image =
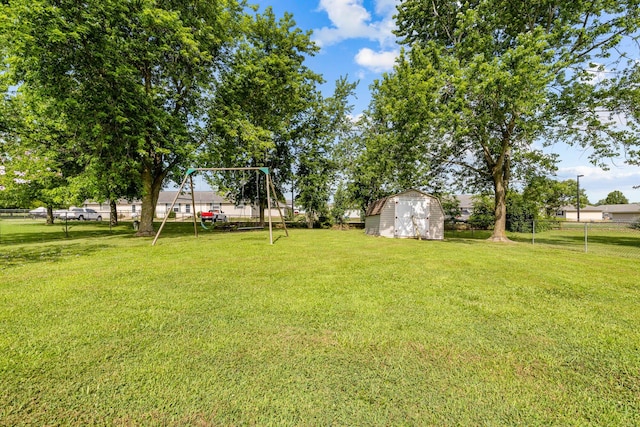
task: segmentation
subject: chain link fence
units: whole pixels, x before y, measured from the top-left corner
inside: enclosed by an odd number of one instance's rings
[[[630,257],[640,259],[640,221],[617,221],[577,222],[551,220],[547,221],[523,221],[518,224],[517,231],[507,233],[510,239],[518,242],[558,249],[597,254]],[[490,237],[492,231],[475,229],[468,226],[447,230],[446,236],[452,238],[461,238],[484,239]]]
[[[640,258],[640,223],[635,221],[572,222],[557,221],[537,221],[531,223],[530,242],[535,245],[549,245],[583,252],[601,254],[613,254]]]
[[[29,211],[28,209],[0,209],[0,220],[5,219],[23,219],[30,218]]]

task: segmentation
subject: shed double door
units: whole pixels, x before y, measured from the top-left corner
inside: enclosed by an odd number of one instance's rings
[[[395,203],[395,237],[402,238],[421,236],[423,238],[429,238],[429,204],[430,200],[422,198],[418,199],[414,198],[412,199],[398,198]]]

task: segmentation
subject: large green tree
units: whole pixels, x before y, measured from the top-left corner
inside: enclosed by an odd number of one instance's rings
[[[446,192],[436,172],[443,164],[429,145],[436,142],[431,108],[436,88],[432,79],[424,80],[424,74],[415,72],[408,62],[401,57],[393,73],[374,83],[372,100],[369,108],[358,122],[356,134],[350,140],[350,151],[360,153],[345,165],[350,174],[349,192],[353,200],[364,210],[373,201],[385,196],[412,188],[419,188],[435,194]]]
[[[553,218],[562,206],[572,205],[575,206],[578,188],[577,180],[571,180],[559,181],[546,177],[532,177],[526,184],[523,190],[523,196],[525,200],[535,206],[538,211],[546,218]],[[581,187],[579,196],[580,198],[580,206],[583,207],[589,204],[589,201],[585,189]]]
[[[23,94],[18,91],[2,101],[3,124],[0,134],[0,206],[13,207],[35,207],[35,203],[47,207],[47,223],[53,223],[53,208],[77,203],[84,198],[82,187],[74,177],[81,173],[83,167],[77,160],[82,151],[73,144],[73,134],[67,130],[65,117],[53,108],[52,104],[43,99],[33,99],[26,100]]]
[[[625,132],[627,138],[624,142],[623,148],[625,152],[625,160],[628,164],[640,166],[640,140],[637,136],[640,132],[640,63],[637,56],[629,59],[632,66],[626,69],[620,78],[613,81],[607,80],[603,81],[605,88],[600,92],[604,92],[604,98],[610,100],[609,109],[612,113],[610,117],[614,117],[619,121],[623,123],[630,132]]]
[[[328,214],[328,203],[333,185],[337,177],[340,163],[338,149],[341,140],[349,136],[352,126],[350,115],[353,107],[347,102],[353,94],[357,83],[348,82],[347,77],[337,80],[333,96],[325,98],[318,96],[317,100],[308,111],[303,124],[296,134],[296,138],[294,142],[296,155],[295,172],[296,189],[298,190],[297,202],[305,210],[308,228],[312,228],[316,218]]]
[[[495,224],[492,240],[505,240],[507,192],[513,180],[527,177],[543,169],[552,170],[554,159],[533,148],[536,141],[558,139],[594,147],[596,156],[610,153],[604,150],[617,136],[611,123],[579,112],[598,111],[597,98],[588,82],[593,63],[609,56],[625,36],[637,36],[640,9],[636,0],[590,2],[482,0],[455,2],[440,0],[406,0],[398,5],[397,34],[409,50],[403,53],[393,73],[387,76],[376,88],[374,106],[384,106],[380,126],[396,146],[407,152],[406,144],[413,144],[421,154],[406,157],[430,168],[431,172],[457,176],[468,186],[492,190],[494,197]]]
[[[130,187],[130,180],[120,176],[134,170],[143,198],[139,235],[154,234],[153,221],[158,195],[166,179],[182,165],[187,164],[206,138],[203,124],[205,100],[214,93],[216,76],[227,54],[227,49],[241,23],[242,6],[236,0],[184,1],[160,0],[89,0],[84,2],[43,0],[8,0],[2,4],[0,35],[6,74],[24,91],[52,99],[57,109],[65,113],[76,143],[83,144],[82,162],[100,172],[97,179],[103,187],[115,189],[110,198]],[[118,158],[125,159],[127,166],[122,169]],[[103,167],[94,165],[104,161]]]
[[[316,104],[319,95],[317,85],[323,81],[321,76],[309,69],[305,64],[306,57],[316,54],[319,48],[310,40],[310,33],[301,31],[289,13],[278,19],[270,7],[252,19],[248,19],[244,34],[227,67],[220,74],[220,85],[212,101],[210,124],[212,137],[210,146],[203,156],[203,162],[212,167],[269,167],[272,180],[280,197],[284,193],[284,186],[291,182],[295,140],[306,125],[309,110]],[[261,174],[245,174],[242,180],[239,175],[219,175],[220,185],[229,191],[230,196],[237,199],[241,197],[259,205],[261,221],[264,221],[264,209],[266,205],[265,186],[255,181],[262,178]]]
[[[599,201],[598,201],[597,205],[610,204],[626,204],[630,203],[626,196],[620,191],[616,190],[609,193],[606,198]]]

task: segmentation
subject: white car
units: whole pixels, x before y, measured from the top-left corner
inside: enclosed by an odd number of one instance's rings
[[[91,220],[102,221],[102,217],[99,213],[92,209],[88,208],[70,208],[69,210],[59,211],[56,212],[57,217],[63,219],[83,221],[84,220]]]
[[[46,218],[47,214],[47,208],[45,207],[39,207],[37,208],[29,211],[29,216],[32,218]]]

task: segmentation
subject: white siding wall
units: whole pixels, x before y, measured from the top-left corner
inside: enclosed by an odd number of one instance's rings
[[[420,237],[426,239],[430,238],[430,233],[429,224],[431,199],[415,192],[409,192],[396,197],[395,210],[395,237],[400,238],[416,238],[416,233],[420,233]]]
[[[439,201],[437,198],[427,196],[417,191],[410,191],[401,195],[402,199],[419,199],[428,198],[430,202],[429,205],[429,231],[428,235],[424,235],[421,237],[431,239],[440,240],[444,239],[444,213]]]
[[[242,208],[234,205],[225,203],[217,206],[225,214],[230,218],[234,218],[239,217],[248,218],[252,217],[252,213],[253,209],[250,205],[246,205]],[[211,203],[200,203],[196,202],[195,211],[192,206],[190,206],[190,216],[195,212],[208,212],[211,208]],[[164,218],[167,210],[170,206],[169,202],[166,207],[165,204],[158,204],[156,210],[156,216],[159,218]],[[181,200],[175,204],[174,209],[179,209],[180,213],[186,214],[186,204],[188,203]],[[275,215],[277,215],[277,208],[275,211]],[[188,205],[192,204],[189,201]],[[265,217],[267,214],[265,211]]]
[[[587,212],[580,210],[580,221],[602,221],[603,217],[603,213],[600,211],[587,211]],[[572,221],[577,221],[577,211],[566,211],[564,216],[567,220]]]
[[[389,237],[393,238],[395,235],[395,205],[396,197],[392,198],[389,198],[382,209],[380,216],[379,235],[385,237]]]
[[[432,197],[430,207],[430,238],[433,239],[440,240],[444,239],[444,212],[438,199]]]

